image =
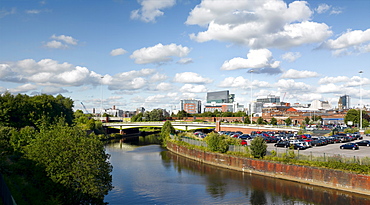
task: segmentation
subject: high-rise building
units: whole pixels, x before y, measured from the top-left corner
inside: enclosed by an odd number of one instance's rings
[[[349,109],[350,107],[350,97],[347,95],[343,95],[345,96],[340,96],[338,103],[338,109],[341,110]]]
[[[232,103],[234,102],[235,94],[229,94],[229,90],[227,90],[225,91],[207,92],[207,103],[213,103],[211,102],[220,103]]]
[[[180,103],[180,110],[183,110],[187,112],[192,114],[201,113],[201,101],[199,100],[190,99],[186,100],[181,100]]]
[[[272,95],[268,95],[267,98],[259,98],[258,97],[257,102],[261,102],[262,104],[267,103],[272,103],[279,104],[280,102],[280,97],[278,96]]]

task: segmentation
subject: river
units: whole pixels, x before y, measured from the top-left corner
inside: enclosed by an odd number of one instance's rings
[[[336,204],[340,205],[361,204],[361,205],[370,204],[370,196],[367,196],[330,189],[283,180],[240,172],[217,167],[200,163],[180,156],[172,153],[162,148],[158,145],[135,145],[115,143],[111,143],[106,146],[106,150],[111,156],[110,161],[114,167],[112,172],[114,189],[105,197],[105,201],[112,205],[117,204],[250,204],[254,205],[271,204]]]

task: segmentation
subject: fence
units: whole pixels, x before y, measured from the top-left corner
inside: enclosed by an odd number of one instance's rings
[[[312,152],[303,154],[300,150],[284,149],[279,149],[275,148],[277,149],[269,150],[267,152],[267,156],[271,156],[274,150],[274,153],[275,151],[277,157],[288,157],[293,158],[298,160],[317,161],[325,162],[334,161],[345,163],[356,163],[362,165],[369,165],[370,167],[370,157],[357,157],[359,156],[348,157],[343,155],[337,154],[333,154]],[[187,143],[198,146],[207,147],[207,146],[206,142],[186,137],[182,137],[181,140]],[[248,152],[245,146],[231,145],[229,145],[229,150],[227,151],[233,152],[237,152],[246,153]]]
[[[266,155],[272,155],[273,151],[275,152],[277,157],[285,157],[283,156],[289,157],[300,160],[315,161],[325,162],[334,161],[345,163],[356,163],[362,165],[370,165],[370,157],[363,157],[355,156],[349,157],[344,155],[338,154],[333,154],[322,152],[323,153],[313,152],[305,152],[303,155],[302,151],[298,150],[286,149],[279,149],[275,148],[277,149],[269,150]]]

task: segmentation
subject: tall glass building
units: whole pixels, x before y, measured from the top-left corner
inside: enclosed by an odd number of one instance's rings
[[[208,92],[207,93],[207,103],[213,103],[211,102],[218,103],[232,103],[234,102],[235,94],[229,94],[229,90],[225,90],[227,91]]]

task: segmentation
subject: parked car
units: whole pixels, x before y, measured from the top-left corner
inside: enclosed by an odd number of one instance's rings
[[[242,140],[241,143],[242,146],[247,146],[248,144],[246,140]]]
[[[302,150],[306,149],[306,147],[301,145],[302,144],[297,143],[295,144],[293,144],[293,148],[297,150]]]
[[[291,146],[290,145],[289,141],[281,141],[283,140],[279,141],[273,145],[276,147],[283,147],[287,148]]]
[[[368,146],[369,148],[370,144],[370,140],[363,140],[355,143],[359,146]]]
[[[241,134],[243,135],[239,135],[238,138],[243,139],[251,139],[251,136],[247,134]]]
[[[353,149],[354,150],[359,149],[359,146],[355,143],[347,143],[342,145],[341,144],[340,149]]]

